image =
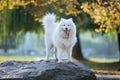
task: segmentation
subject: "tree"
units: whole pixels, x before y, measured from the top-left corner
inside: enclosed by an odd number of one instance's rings
[[[87,2],[82,4],[83,11],[89,14],[94,21],[94,23],[99,25],[100,26],[97,30],[96,28],[95,31],[101,33],[99,32],[106,33],[111,33],[112,31],[116,31],[118,36],[119,53],[119,63],[120,61],[120,0],[98,0],[95,2],[89,3]]]

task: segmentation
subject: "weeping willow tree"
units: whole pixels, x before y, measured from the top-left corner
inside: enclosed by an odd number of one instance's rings
[[[7,7],[8,3],[6,3],[6,7],[4,7],[4,9],[0,11],[0,38],[1,42],[0,40],[1,48],[5,48],[4,49],[6,53],[9,43],[9,39],[10,35],[9,29],[7,27],[9,26],[10,22],[9,22],[11,18],[11,15],[12,11],[8,9],[8,5]],[[4,4],[5,6],[5,3]]]
[[[24,33],[28,31],[38,31],[40,27],[39,27],[40,25],[37,19],[36,21],[34,18],[35,16],[30,13],[26,11],[28,7],[29,8],[33,6],[32,4],[27,5],[26,8],[23,6],[17,5],[19,6],[14,6],[14,9],[11,5],[9,1],[10,0],[2,0],[0,4],[0,48],[4,49],[4,50],[7,54],[7,50],[10,48],[16,48],[16,46],[18,42],[17,40],[18,40],[17,38],[19,34]]]

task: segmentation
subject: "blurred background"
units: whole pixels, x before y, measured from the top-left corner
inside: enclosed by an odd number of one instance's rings
[[[44,15],[48,13],[53,13],[57,15],[57,21],[59,21],[61,17],[65,18],[69,18],[72,17],[77,27],[77,37],[78,41],[73,49],[73,57],[74,59],[83,63],[87,65],[92,69],[109,70],[116,70],[120,69],[120,38],[120,0],[58,0],[60,1],[54,0],[0,0],[0,63],[6,61],[10,60],[25,61],[40,60],[45,58],[45,53],[44,36],[44,32],[41,20]],[[54,59],[54,54],[52,50],[51,53],[51,59]],[[66,54],[64,52],[63,57],[66,58]],[[103,63],[103,67],[99,66]],[[109,66],[115,66],[110,68],[109,67]],[[107,63],[111,63],[110,65]]]

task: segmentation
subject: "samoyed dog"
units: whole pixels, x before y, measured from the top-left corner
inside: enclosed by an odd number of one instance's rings
[[[67,19],[61,18],[60,22],[56,22],[56,15],[52,14],[48,13],[50,14],[46,14],[42,19],[42,23],[44,27],[45,31],[45,38],[46,54],[46,58],[48,62],[49,58],[50,51],[53,47],[55,50],[55,56],[58,61],[58,63],[62,62],[62,58],[61,56],[64,51],[66,51],[68,55],[68,60],[71,61],[72,61],[72,49],[76,42],[77,41],[76,36],[76,27],[72,19],[73,18]]]

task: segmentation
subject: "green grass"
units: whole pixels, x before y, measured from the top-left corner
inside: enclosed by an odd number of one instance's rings
[[[25,56],[27,57],[21,56],[0,56],[0,63],[7,61],[13,60],[18,61],[24,61],[22,62],[31,61],[37,61],[41,59],[43,59],[43,56],[42,58],[31,56]]]
[[[118,62],[118,59],[114,58],[90,58],[89,60],[93,62],[102,63],[107,63]]]

